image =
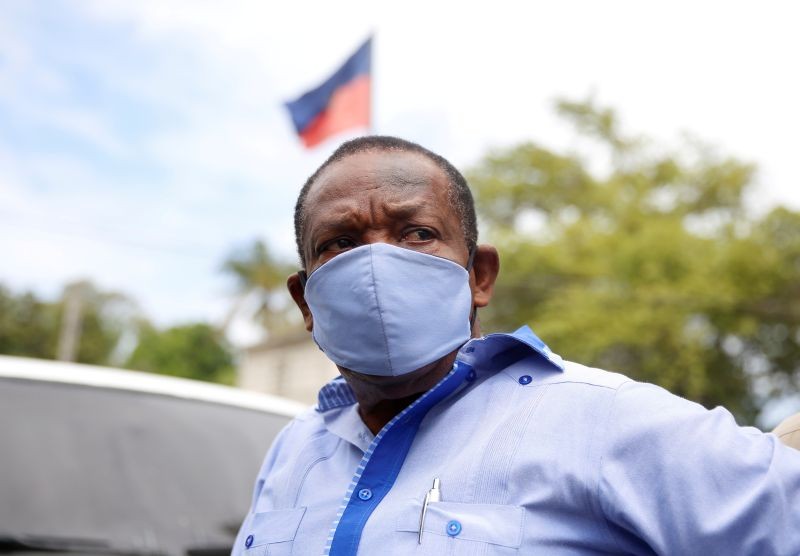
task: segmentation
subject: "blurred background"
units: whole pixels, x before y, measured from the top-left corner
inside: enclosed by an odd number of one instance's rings
[[[292,225],[293,204],[304,180],[342,140],[368,131],[411,139],[445,156],[467,174],[478,203],[482,238],[500,248],[502,269],[495,301],[480,317],[487,332],[529,324],[555,351],[568,358],[660,384],[709,407],[722,403],[741,423],[769,428],[800,407],[800,215],[798,22],[799,8],[792,2],[610,2],[376,3],[344,0],[336,3],[39,1],[0,2],[0,353],[129,368],[242,386],[310,402],[334,370],[308,339],[285,292],[285,277],[297,268]],[[329,76],[372,33],[372,129],[353,130],[307,150],[299,140],[283,105]]]

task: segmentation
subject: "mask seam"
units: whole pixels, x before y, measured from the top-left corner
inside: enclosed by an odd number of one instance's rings
[[[382,312],[382,309],[377,291],[377,283],[375,277],[376,275],[374,265],[374,257],[372,249],[370,247],[370,262],[372,279],[373,293],[381,325],[381,330],[384,342],[386,357],[389,369],[394,375],[393,371],[394,371],[388,347],[389,344]]]

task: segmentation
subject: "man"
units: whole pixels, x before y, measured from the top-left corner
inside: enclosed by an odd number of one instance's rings
[[[288,278],[288,287],[318,345],[337,365],[342,375],[321,389],[318,406],[293,421],[276,439],[260,471],[251,507],[234,546],[233,555],[334,555],[681,554],[800,554],[800,453],[781,445],[775,436],[737,427],[731,415],[721,408],[710,411],[654,386],[632,381],[623,376],[563,361],[528,329],[482,337],[476,311],[490,302],[500,266],[494,247],[478,244],[473,201],[462,175],[444,159],[413,143],[386,137],[366,137],[343,144],[307,181],[297,201],[295,221],[298,250],[304,270]]]
[[[796,449],[800,450],[800,412],[787,418],[783,421],[772,431],[783,443]]]

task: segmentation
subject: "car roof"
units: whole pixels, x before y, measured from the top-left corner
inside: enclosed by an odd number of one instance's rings
[[[5,378],[62,383],[92,387],[125,390],[221,404],[262,411],[293,417],[308,408],[298,401],[222,385],[151,373],[56,361],[0,355],[0,379]]]

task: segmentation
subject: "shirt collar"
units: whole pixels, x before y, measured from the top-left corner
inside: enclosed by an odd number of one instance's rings
[[[354,404],[356,400],[351,388],[346,382],[342,376],[338,376],[322,387],[318,394],[318,400],[317,411],[324,412],[336,408]]]
[[[539,360],[552,370],[564,371],[563,359],[553,351],[526,325],[519,328],[511,333],[496,333],[470,340],[459,350],[458,359],[470,364],[475,368],[495,372],[499,371],[524,358],[532,356]]]
[[[511,333],[495,333],[468,341],[459,351],[457,359],[471,365],[476,369],[484,370],[492,373],[497,372],[526,357],[532,356],[540,360],[553,370],[563,371],[564,367],[562,358],[556,354],[527,326],[523,326]],[[340,376],[327,383],[319,392],[317,411],[321,413],[356,403],[354,394],[344,379]]]

